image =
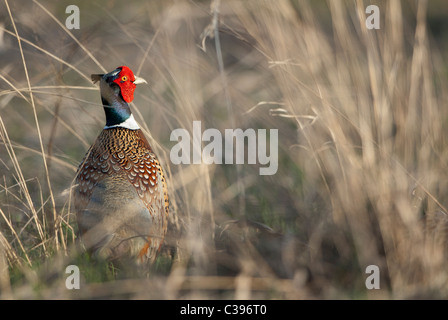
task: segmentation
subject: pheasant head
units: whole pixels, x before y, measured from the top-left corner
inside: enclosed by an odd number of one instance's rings
[[[106,74],[92,74],[91,78],[94,83],[99,82],[102,101],[106,115],[106,128],[121,126],[122,127],[127,127],[130,129],[138,129],[138,126],[134,120],[128,103],[132,102],[134,98],[134,92],[137,84],[147,83],[143,78],[137,77],[133,74],[132,70],[126,66],[121,66]]]

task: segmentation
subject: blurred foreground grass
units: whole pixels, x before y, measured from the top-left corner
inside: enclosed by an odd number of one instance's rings
[[[77,1],[81,15],[81,29],[68,31],[64,26],[68,1],[15,1],[1,2],[0,8],[0,298],[24,299],[117,298],[146,298],[169,299],[189,298],[266,299],[331,298],[448,298],[446,265],[447,205],[447,92],[447,44],[446,9],[443,1],[233,1],[135,1],[130,5],[118,0],[99,5],[88,1]],[[70,195],[76,169],[86,151],[105,123],[97,87],[90,82],[90,74],[113,70],[118,65],[127,65],[151,84],[137,89],[132,109],[168,173],[171,205],[169,235],[162,253],[144,280],[131,272],[91,259],[76,247],[76,229]],[[279,166],[276,175],[260,177],[257,165],[173,165],[169,159],[171,131],[179,127],[192,131],[192,122],[202,120],[202,128],[279,129]],[[381,10],[381,30],[365,29],[365,7],[375,3]],[[67,290],[65,267],[75,263],[81,270],[81,290]],[[381,290],[366,290],[366,266],[377,265],[381,271]]]

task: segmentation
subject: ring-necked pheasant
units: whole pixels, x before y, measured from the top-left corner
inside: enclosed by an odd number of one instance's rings
[[[128,104],[133,100],[136,84],[147,82],[141,78],[136,77],[128,67],[122,66],[107,74],[94,74],[90,77],[94,83],[99,82],[102,101],[106,117],[106,125],[94,143],[88,151],[78,169],[76,180],[78,186],[75,191],[74,202],[77,220],[83,243],[91,252],[112,260],[126,256],[133,258],[141,262],[152,262],[159,251],[167,230],[167,220],[169,207],[166,181],[160,163],[134,118]]]

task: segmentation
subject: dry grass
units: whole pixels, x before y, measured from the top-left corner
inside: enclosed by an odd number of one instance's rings
[[[168,299],[191,298],[263,299],[334,298],[447,298],[446,246],[447,208],[446,95],[445,38],[433,38],[427,24],[428,1],[330,1],[326,2],[290,1],[137,1],[131,6],[119,1],[100,6],[80,0],[81,30],[68,30],[64,26],[67,1],[18,1],[2,1],[0,8],[0,298],[64,298],[147,298]],[[147,279],[139,279],[86,256],[76,248],[76,226],[71,205],[71,192],[77,165],[105,123],[98,92],[88,76],[125,64],[149,81],[150,87],[138,87],[132,109],[167,171],[171,204],[170,228],[166,246]],[[178,127],[191,131],[194,120],[202,120],[202,129],[251,128],[279,129],[279,170],[274,176],[259,176],[257,165],[173,165],[170,161],[170,132]],[[77,263],[82,275],[81,290],[65,289],[65,266]],[[381,9],[381,30],[365,29],[365,7],[373,2]],[[374,264],[381,269],[381,290],[365,289],[365,267]],[[443,7],[443,1],[428,4]]]

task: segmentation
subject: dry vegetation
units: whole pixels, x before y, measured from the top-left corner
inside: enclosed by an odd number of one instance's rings
[[[446,246],[448,180],[446,66],[443,60],[443,42],[434,40],[427,22],[428,1],[312,1],[171,1],[110,1],[101,6],[89,1],[76,1],[81,11],[81,29],[68,31],[64,26],[70,1],[19,0],[0,3],[0,298],[24,299],[115,298],[225,298],[304,299],[325,298],[448,298],[448,282]],[[124,63],[151,84],[138,87],[132,107],[169,175],[171,218],[167,244],[148,278],[140,279],[89,257],[76,249],[76,227],[71,204],[71,192],[78,163],[105,123],[97,87],[90,82],[90,74],[109,71]],[[279,170],[274,176],[259,176],[257,165],[173,165],[169,159],[171,130],[184,127],[191,132],[193,120],[201,120],[203,128],[253,128],[279,129]],[[381,30],[365,29],[365,7],[373,2],[381,9]],[[70,264],[79,265],[82,277],[80,290],[65,289],[65,267]],[[365,267],[374,264],[381,269],[381,290],[365,290]],[[434,1],[431,5],[446,6],[442,1]]]

